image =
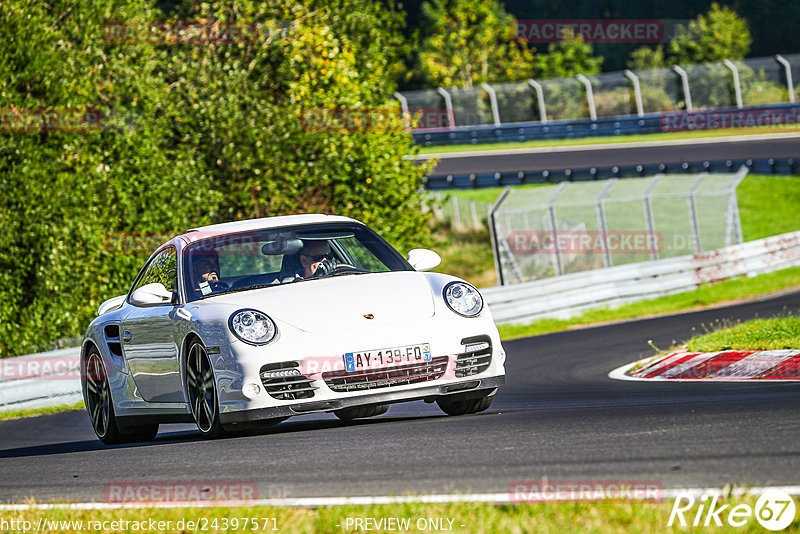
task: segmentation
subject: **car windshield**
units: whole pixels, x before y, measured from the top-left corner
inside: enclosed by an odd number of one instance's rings
[[[321,225],[317,224],[228,234],[199,240],[184,249],[183,274],[188,302],[220,294],[337,276],[413,270],[406,260],[385,241],[368,228],[358,225]]]

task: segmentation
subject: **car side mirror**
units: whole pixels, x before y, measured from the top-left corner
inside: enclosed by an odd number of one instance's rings
[[[97,311],[97,315],[99,316],[109,312],[117,309],[121,307],[125,300],[126,295],[122,295],[109,299],[103,302],[99,307]]]
[[[438,253],[427,249],[412,249],[408,254],[408,261],[415,270],[422,272],[431,270],[438,266],[441,262],[441,258]]]
[[[140,307],[149,307],[172,303],[173,301],[173,292],[166,289],[164,285],[160,283],[152,283],[141,286],[132,293],[130,299],[131,304]]]

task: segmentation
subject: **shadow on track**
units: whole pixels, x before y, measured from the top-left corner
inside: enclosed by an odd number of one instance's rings
[[[343,421],[332,419],[290,422],[284,422],[274,426],[262,427],[252,427],[228,432],[222,437],[212,440],[205,440],[197,430],[168,431],[169,426],[162,426],[157,437],[153,441],[147,442],[125,444],[105,445],[97,439],[46,444],[0,450],[0,459],[45,456],[83,452],[163,446],[183,442],[214,442],[245,437],[286,434],[299,432],[320,431],[343,428],[395,423],[405,421],[446,418],[449,416],[443,415],[434,415],[382,417],[351,421]]]

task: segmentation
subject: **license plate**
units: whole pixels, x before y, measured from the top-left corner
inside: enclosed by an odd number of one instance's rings
[[[356,352],[347,353],[343,355],[346,372],[351,372],[365,370],[381,369],[389,367],[395,367],[400,365],[427,362],[431,361],[430,343],[424,343],[409,346],[378,349]]]

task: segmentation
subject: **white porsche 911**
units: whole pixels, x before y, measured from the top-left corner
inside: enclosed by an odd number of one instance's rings
[[[439,255],[426,249],[411,250],[406,259],[366,225],[344,216],[297,215],[219,224],[190,230],[160,246],[141,269],[127,294],[103,302],[86,333],[81,352],[83,397],[96,434],[105,443],[151,440],[162,423],[194,422],[204,436],[211,437],[241,426],[274,424],[294,415],[331,411],[344,421],[384,414],[392,403],[420,400],[435,402],[450,416],[487,410],[498,387],[505,383],[504,353],[494,321],[475,287],[453,276],[425,272],[439,265]]]

